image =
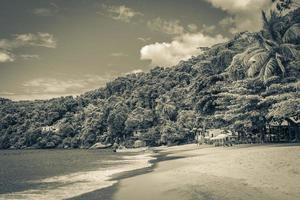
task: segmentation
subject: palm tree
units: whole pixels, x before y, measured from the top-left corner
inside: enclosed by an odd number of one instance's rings
[[[295,7],[299,6],[299,4],[293,0],[272,0],[272,2],[275,6],[277,10],[281,13],[285,11],[286,10],[292,9],[290,8],[297,6]]]
[[[259,44],[249,48],[241,54],[237,55],[237,58],[244,67],[246,72],[246,76],[252,78],[258,78],[265,82],[271,77],[275,75],[279,75],[284,77],[286,72],[286,67],[289,62],[300,58],[300,52],[298,51],[300,48],[300,23],[295,23],[289,26],[286,25],[289,23],[284,22],[285,17],[276,12],[271,10],[269,18],[264,11],[262,11],[263,27],[262,31],[256,34],[256,38]],[[233,63],[229,68],[229,72],[234,65]],[[235,63],[237,61],[234,59]]]

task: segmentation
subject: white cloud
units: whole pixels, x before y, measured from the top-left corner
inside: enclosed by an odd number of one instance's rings
[[[0,48],[5,49],[13,49],[25,46],[37,46],[49,48],[56,48],[57,44],[57,42],[53,35],[48,33],[45,33],[39,32],[36,34],[31,33],[21,34],[15,34],[13,38],[9,40],[10,39],[0,39]]]
[[[41,57],[39,55],[33,54],[24,54],[19,56],[25,60],[38,59]]]
[[[23,88],[23,93],[14,94],[14,93],[4,91],[0,92],[0,96],[14,100],[26,100],[47,99],[54,98],[64,96],[70,96],[70,95],[74,96],[82,94],[85,92],[105,86],[105,84],[121,74],[115,72],[111,72],[100,76],[98,75],[86,74],[79,77],[75,77],[67,79],[62,77],[63,78],[58,78],[42,77],[34,79],[27,81],[22,84]]]
[[[108,81],[112,80],[115,76],[116,75],[111,74],[107,74],[102,76],[94,75],[84,75],[80,78],[69,79],[47,78],[41,77],[43,78],[37,78],[23,83],[24,91],[28,94],[26,95],[37,94],[56,95],[61,94],[59,95],[72,94],[78,94],[94,89],[104,86]]]
[[[209,34],[213,33],[216,29],[216,26],[214,25],[209,25],[211,26],[204,24],[203,23],[201,31],[204,33]]]
[[[59,8],[56,4],[52,2],[53,3],[50,3],[48,7],[42,8],[37,8],[33,10],[33,14],[37,15],[38,16],[48,17],[49,16],[53,16],[58,13],[59,9]]]
[[[271,4],[271,0],[205,0],[211,3],[214,7],[219,8],[227,12],[233,16],[233,21],[231,22],[235,25],[232,27],[228,27],[231,28],[232,33],[244,31],[256,31],[260,30],[261,26],[261,10],[264,9],[270,8]],[[224,26],[227,19],[225,21],[221,22]],[[229,21],[226,22],[230,22],[230,19]]]
[[[147,42],[151,40],[151,38],[150,37],[146,38],[141,37],[137,38],[137,39],[143,42]]]
[[[52,16],[52,13],[50,9],[46,8],[36,8],[38,9],[34,9],[33,13],[36,15],[41,16]]]
[[[188,28],[189,31],[194,32],[198,30],[198,26],[195,24],[188,24],[187,28]]]
[[[10,54],[12,53],[2,51],[2,53],[0,50],[0,63],[11,62],[15,61],[14,60],[14,55]]]
[[[139,69],[136,69],[131,71],[127,73],[125,74],[127,75],[132,74],[136,74],[143,73],[143,70]]]
[[[0,91],[0,96],[9,95],[15,95],[15,93],[6,91]]]
[[[113,19],[118,20],[125,22],[130,22],[132,18],[136,17],[137,16],[142,16],[143,14],[139,12],[134,10],[131,8],[124,6],[126,5],[115,6],[111,6],[103,4],[102,6],[106,11],[110,15],[107,15]]]
[[[140,51],[142,61],[143,60],[151,60],[151,65],[156,66],[154,65],[164,66],[166,67],[176,65],[180,61],[189,59],[191,56],[200,54],[202,52],[197,47],[208,47],[213,45],[219,43],[226,41],[228,39],[221,35],[213,36],[204,35],[203,33],[185,33],[185,34],[175,37],[172,42],[168,43],[166,42],[160,43],[156,43],[144,46]]]
[[[152,30],[156,31],[161,32],[172,35],[179,35],[184,33],[185,31],[184,27],[180,25],[180,21],[178,20],[164,20],[159,17],[156,18],[147,22],[147,26]]]
[[[16,34],[15,37],[15,42],[21,46],[37,46],[49,48],[56,48],[57,42],[52,34],[46,33],[42,33],[40,32],[36,34],[29,33],[27,34]]]
[[[128,55],[122,52],[114,52],[116,53],[112,53],[111,56],[114,57],[127,57]]]
[[[39,32],[35,34],[31,33],[21,34],[15,34],[12,39],[0,39],[0,62],[13,62],[15,59],[14,50],[23,47],[31,47],[35,46],[37,47],[52,48],[56,48],[57,44],[56,40],[52,34]],[[23,58],[23,59],[27,59],[34,58],[36,59],[40,57],[37,55],[28,55],[24,54],[19,56]]]
[[[233,17],[227,17],[225,18],[220,21],[219,20],[219,25],[220,25],[224,28],[229,26],[233,26],[235,22],[235,21]]]
[[[64,80],[60,80],[48,78],[46,79],[42,78],[38,78],[27,82],[23,84],[23,86],[38,89],[43,89],[41,90],[47,93],[62,93],[67,91],[68,90],[79,89],[83,88],[84,85],[82,81],[76,81],[78,82],[71,80],[66,81]],[[38,92],[36,89],[35,92]]]

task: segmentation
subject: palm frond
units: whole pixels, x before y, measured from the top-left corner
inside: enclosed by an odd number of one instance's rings
[[[268,29],[269,23],[268,24],[268,19],[265,11],[262,10],[262,15],[263,27],[264,29]]]
[[[280,32],[284,27],[284,25],[280,19],[281,19],[281,17],[278,13],[273,10],[270,10],[269,26],[270,26],[272,38],[275,41],[279,43],[282,43],[282,37],[280,33]]]
[[[274,72],[275,71],[277,66],[277,62],[276,59],[272,58],[270,58],[267,63],[268,64],[264,65],[260,72],[259,76],[261,80],[265,81],[266,80],[270,77],[273,76]]]
[[[281,56],[283,56],[284,60],[288,61],[298,59],[300,59],[300,54],[299,50],[296,49],[300,47],[299,46],[291,44],[283,44],[281,45],[280,46],[278,51]]]
[[[276,56],[276,59],[277,63],[283,75],[284,77],[285,75],[285,68],[280,58],[280,56],[277,52],[275,58]]]
[[[257,40],[258,44],[260,47],[264,47],[264,37],[261,35],[263,34],[261,30],[260,32],[254,35],[255,39]]]
[[[261,32],[261,34],[263,37],[264,38],[272,38],[272,32],[271,28],[267,15],[265,11],[262,11],[262,15],[263,29]],[[259,42],[261,43],[260,39]]]
[[[296,24],[295,24],[290,27],[284,34],[282,39],[284,43],[299,44],[300,42],[300,23]]]
[[[270,57],[270,54],[267,52],[261,52],[252,57],[253,63],[252,63],[247,71],[247,76],[250,77],[255,77],[257,73],[259,73],[264,66],[265,66],[268,61]]]
[[[244,66],[248,66],[251,65],[251,58],[252,58],[256,55],[262,53],[264,53],[266,50],[262,48],[257,47],[259,48],[255,49],[251,49],[253,50],[247,52],[243,59],[243,62]]]

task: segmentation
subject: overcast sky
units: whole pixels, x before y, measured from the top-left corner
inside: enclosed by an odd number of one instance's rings
[[[260,28],[260,10],[270,7],[270,0],[48,0],[1,0],[0,13],[0,96],[16,100],[25,99],[37,99],[79,94],[103,86],[108,81],[117,76],[147,70],[156,65],[167,67],[174,65],[179,61],[201,53],[196,47],[208,46],[228,40],[235,33],[246,30],[255,31]]]

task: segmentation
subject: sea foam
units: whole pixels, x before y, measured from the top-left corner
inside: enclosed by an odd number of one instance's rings
[[[150,160],[154,158],[149,154],[142,154],[140,155],[128,156],[124,156],[122,160],[117,162],[118,164],[114,166],[106,168],[100,168],[96,170],[92,171],[83,171],[60,176],[51,177],[36,181],[33,183],[47,184],[52,186],[44,188],[37,189],[33,189],[17,192],[4,194],[0,194],[0,200],[8,199],[37,200],[55,200],[72,198],[87,193],[91,192],[114,185],[118,181],[114,180],[111,180],[112,175],[114,175],[123,172],[135,170],[151,166]]]

